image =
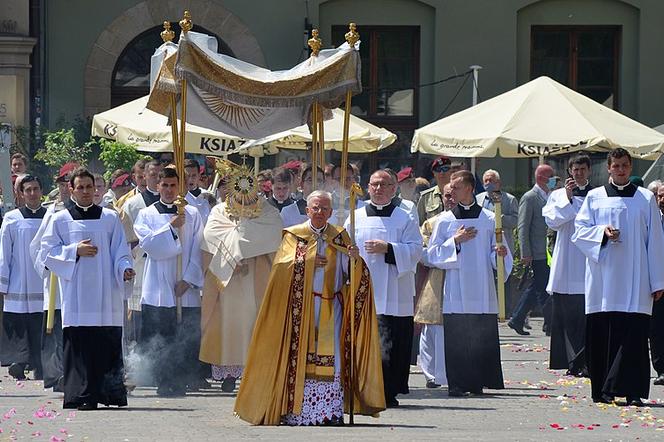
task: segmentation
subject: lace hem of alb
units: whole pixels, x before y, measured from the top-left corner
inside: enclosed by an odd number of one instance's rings
[[[282,423],[286,425],[320,425],[327,419],[343,417],[344,410],[343,399],[343,389],[338,374],[333,381],[321,381],[309,379],[305,379],[304,394],[301,414],[297,415],[291,413],[282,417]]]
[[[229,376],[237,379],[242,377],[243,369],[243,365],[226,365],[220,366],[216,365],[212,365],[212,379],[219,381],[223,380]]]

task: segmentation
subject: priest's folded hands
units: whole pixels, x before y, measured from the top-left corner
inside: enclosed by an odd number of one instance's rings
[[[95,257],[98,251],[97,247],[92,244],[90,239],[85,239],[78,243],[76,252],[78,257]]]
[[[388,243],[382,240],[368,240],[364,242],[364,246],[367,253],[380,254],[386,254],[388,251]]]
[[[471,226],[467,228],[462,224],[457,230],[454,236],[454,240],[457,245],[470,240],[474,238],[477,234],[477,229]]]

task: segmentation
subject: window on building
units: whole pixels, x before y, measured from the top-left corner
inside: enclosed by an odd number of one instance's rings
[[[619,109],[618,79],[621,26],[532,26],[531,31],[531,79],[546,75],[580,93],[613,109]]]
[[[377,155],[371,155],[362,173],[385,165],[399,170],[402,165],[412,165],[413,158],[409,152],[410,140],[419,123],[418,105],[420,26],[373,26],[357,25],[361,40],[360,51],[362,66],[362,93],[353,97],[352,106],[352,113],[372,123],[397,133],[399,137],[395,144]],[[345,34],[348,30],[348,25],[334,25],[332,29],[332,42],[335,47],[343,43]]]
[[[142,33],[129,43],[118,58],[112,75],[111,98],[111,106],[115,107],[146,95],[149,93],[150,66],[150,60],[156,48],[160,46],[163,42],[160,36],[163,26],[157,26]],[[232,50],[216,35],[219,51],[225,54],[233,56]],[[215,34],[195,25],[193,31],[201,32],[210,35]],[[178,27],[174,26],[176,37],[179,36]]]

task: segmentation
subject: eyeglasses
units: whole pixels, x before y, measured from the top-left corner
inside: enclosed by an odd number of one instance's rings
[[[373,188],[384,187],[391,187],[395,185],[394,183],[375,182],[371,183],[370,181],[369,186]]]
[[[447,165],[437,165],[432,168],[432,170],[433,172],[438,173],[445,173],[451,170],[451,166]]]

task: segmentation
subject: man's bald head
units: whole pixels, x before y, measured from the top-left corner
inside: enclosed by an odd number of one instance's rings
[[[535,180],[537,185],[544,189],[548,191],[547,185],[548,179],[554,176],[554,169],[550,165],[546,164],[541,164],[536,167],[535,173]]]

